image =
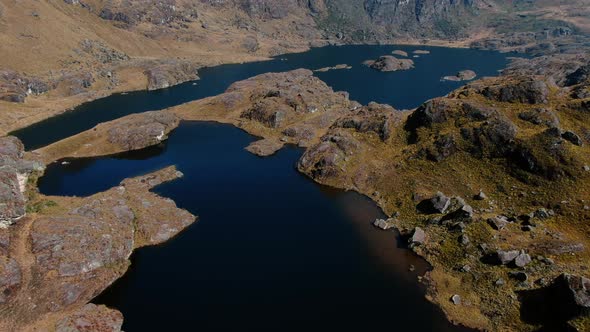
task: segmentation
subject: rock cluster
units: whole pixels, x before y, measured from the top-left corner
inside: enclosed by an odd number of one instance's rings
[[[324,83],[314,76],[312,71],[301,69],[285,73],[263,74],[250,79],[235,83],[223,94],[215,98],[215,102],[221,103],[225,107],[234,107],[240,104],[245,105],[246,109],[241,111],[240,118],[256,122],[273,129],[286,128],[290,123],[313,117],[322,123],[315,123],[315,127],[325,127],[330,125],[331,114],[335,111],[339,111],[351,105],[346,93],[336,93]],[[296,133],[298,129],[293,129],[291,133]],[[322,118],[325,114],[326,118]]]
[[[197,71],[197,67],[195,64],[188,62],[173,60],[162,62],[145,65],[148,67],[144,73],[147,78],[147,89],[152,90],[163,89],[184,82],[192,80],[198,80],[199,78]]]
[[[10,102],[23,103],[28,95],[34,94],[38,95],[47,92],[52,88],[52,84],[35,77],[30,77],[11,70],[0,70],[0,100]]]
[[[389,55],[384,55],[375,60],[366,60],[363,64],[373,69],[383,72],[390,72],[404,70],[408,70],[414,68],[414,64],[413,60],[407,59],[398,59],[393,56]]]

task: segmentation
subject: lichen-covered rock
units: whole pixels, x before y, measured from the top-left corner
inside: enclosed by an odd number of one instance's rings
[[[133,211],[135,218],[135,225],[138,233],[136,237],[138,241],[134,246],[153,245],[163,243],[179,233],[191,224],[195,222],[196,217],[187,211],[178,208],[173,200],[163,198],[151,192],[152,188],[162,183],[167,182],[182,177],[182,173],[171,168],[168,168],[161,172],[126,180],[122,182],[121,190],[134,193],[142,193],[139,195],[135,195],[128,197],[129,204],[133,207]]]
[[[55,330],[57,332],[87,332],[91,331],[100,332],[120,332],[123,324],[123,316],[119,311],[107,308],[106,306],[89,303],[56,323]]]
[[[548,109],[542,108],[537,108],[532,110],[519,113],[519,117],[520,119],[531,123],[537,125],[544,125],[550,128],[558,128],[560,124],[559,120],[556,114],[552,111]]]
[[[171,61],[157,63],[147,64],[147,68],[144,72],[147,78],[147,90],[154,90],[163,89],[187,81],[200,79],[199,78],[196,65],[188,62],[169,60]]]
[[[517,250],[512,250],[506,251],[502,250],[498,250],[496,253],[498,261],[500,264],[505,265],[512,263],[520,254],[521,253]]]
[[[301,121],[307,118],[319,118],[322,114],[334,113],[344,110],[351,104],[346,93],[335,92],[323,82],[314,76],[312,70],[300,69],[284,73],[273,73],[265,74],[232,84],[225,93],[215,98],[209,103],[210,107],[218,103],[223,103],[224,108],[228,107],[227,98],[231,96],[230,111],[242,105],[243,109],[240,113],[240,118],[260,123],[266,127],[274,129],[282,128],[296,121]],[[329,119],[323,123],[314,123],[315,128],[328,128],[332,123],[333,115],[328,115]]]
[[[576,305],[580,308],[587,313],[590,313],[590,279],[581,276],[577,276],[568,274],[562,274],[557,280],[557,282],[564,282],[568,289],[570,293],[568,294]]]
[[[26,214],[26,199],[25,194],[28,177],[31,173],[42,170],[44,166],[38,162],[24,159],[24,145],[15,137],[9,136],[7,137],[0,137],[0,227],[6,227]]]
[[[408,241],[409,246],[411,247],[415,247],[424,244],[426,240],[426,235],[425,231],[421,228],[419,227],[415,227]]]
[[[72,215],[68,216],[42,218],[36,221],[31,232],[32,249],[41,273],[56,271],[60,277],[70,277],[87,273],[111,264],[120,263],[129,257],[134,247],[134,231],[133,227],[134,215],[124,201],[106,200],[97,200],[72,211]]]
[[[310,174],[315,178],[327,178],[341,173],[342,165],[346,160],[345,158],[355,154],[360,147],[360,142],[349,133],[341,130],[339,131],[331,131],[331,133],[323,137],[320,143],[308,149],[301,158],[298,163],[298,168],[305,173]]]
[[[21,281],[21,274],[20,267],[16,261],[12,258],[0,255],[0,304],[5,303],[8,299],[14,292],[16,288],[20,285]]]
[[[500,83],[499,85],[485,86],[480,90],[481,94],[490,99],[501,102],[537,104],[544,104],[548,102],[549,87],[544,81],[532,78],[530,79],[519,80],[515,82]]]
[[[52,88],[52,84],[49,83],[38,78],[15,72],[11,70],[0,70],[0,100],[17,103],[21,103],[25,102],[26,97],[32,94],[38,95],[47,92]]]
[[[108,139],[109,143],[114,144],[126,151],[140,149],[157,144],[165,140],[170,132],[178,126],[180,119],[174,114],[164,111],[153,111],[139,114],[135,114],[114,122],[112,127],[108,131]]]
[[[161,197],[150,191],[157,185],[176,179],[182,175],[173,166],[162,170],[135,178],[124,180],[118,187],[84,198],[70,197],[66,198],[54,197],[58,208],[53,211],[36,214],[23,220],[23,227],[12,227],[1,232],[9,231],[11,243],[5,256],[0,253],[0,301],[4,306],[0,313],[0,322],[10,330],[21,330],[24,324],[42,325],[47,323],[43,317],[51,312],[53,319],[59,319],[55,329],[62,331],[119,331],[122,323],[121,314],[103,307],[84,306],[118,278],[124,274],[129,264],[129,258],[133,250],[141,246],[158,244],[171,238],[195,221],[195,217],[187,211],[178,208],[172,200]],[[27,264],[24,269],[19,267],[24,260]]]
[[[394,124],[399,123],[401,120],[400,112],[397,111],[392,107],[388,105],[383,105],[375,103],[371,103],[367,106],[354,109],[346,113],[335,122],[332,127],[337,128],[351,128],[361,133],[373,132],[378,135],[381,140],[386,141],[391,136]]]
[[[441,192],[437,192],[434,197],[422,201],[418,204],[417,208],[421,213],[430,214],[434,214],[436,213],[441,214],[447,211],[451,204],[451,199],[445,195]]]

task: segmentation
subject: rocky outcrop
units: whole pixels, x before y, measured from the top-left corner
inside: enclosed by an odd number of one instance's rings
[[[360,146],[360,142],[354,138],[351,134],[346,131],[340,130],[331,130],[330,134],[326,135],[322,138],[320,143],[307,150],[298,162],[298,169],[303,172],[310,175],[315,179],[322,179],[334,177],[344,173],[345,170],[343,166],[347,162],[347,157],[358,153]]]
[[[37,150],[36,154],[47,164],[66,157],[88,157],[112,154],[141,149],[162,143],[168,136],[180,123],[180,118],[172,113],[165,111],[152,111],[137,114],[133,114],[108,122],[100,124],[94,128]]]
[[[27,96],[32,94],[37,95],[42,94],[48,91],[52,88],[52,85],[36,77],[30,77],[26,75],[18,73],[12,70],[0,70],[0,100],[9,102],[20,103],[24,103]]]
[[[404,70],[408,70],[414,68],[414,64],[413,60],[407,59],[399,59],[389,55],[379,57],[377,60],[366,60],[363,64],[373,69],[383,72],[390,72]]]
[[[324,83],[314,76],[312,71],[300,69],[286,73],[274,74],[265,74],[243,81],[235,83],[222,95],[215,98],[215,101],[223,103],[225,107],[245,103],[246,109],[240,112],[240,118],[245,119],[259,123],[266,127],[275,129],[282,128],[295,121],[300,121],[306,118],[326,116],[333,111],[346,107],[350,104],[346,93],[336,93]],[[331,123],[326,119],[321,126],[327,127]]]
[[[85,39],[80,42],[80,50],[88,54],[98,61],[103,64],[109,64],[118,63],[127,60],[129,60],[129,56],[126,54],[110,47],[101,41]]]
[[[108,142],[117,146],[124,151],[136,150],[157,144],[167,139],[169,133],[179,125],[180,119],[175,115],[167,112],[157,111],[153,111],[129,116],[113,123],[108,130]]]
[[[12,258],[7,257],[3,255],[0,255],[0,305],[6,303],[9,299],[16,291],[21,284],[22,278],[20,267],[18,263]]]
[[[392,134],[394,125],[401,122],[401,116],[399,111],[388,105],[374,103],[370,103],[366,106],[354,108],[335,121],[331,128],[349,128],[361,133],[367,133],[371,132],[376,134],[381,140],[385,141],[389,139]]]
[[[503,102],[537,104],[543,104],[547,103],[548,99],[549,88],[547,84],[541,80],[530,78],[529,78],[515,82],[503,82],[497,85],[487,86],[484,87],[478,91],[480,93],[488,99]],[[474,86],[477,90],[477,86]]]
[[[153,64],[148,66],[144,73],[147,78],[147,90],[154,90],[163,89],[177,84],[192,80],[197,80],[199,79],[197,71],[198,67],[194,64],[186,62],[172,60],[166,62]]]
[[[120,332],[123,324],[123,317],[121,313],[117,311],[101,305],[99,306],[89,303],[72,314],[62,319],[56,324],[55,329],[56,332],[84,332],[89,331],[112,332]]]
[[[100,328],[105,331],[119,331],[122,323],[122,317],[120,313],[101,306],[87,305],[96,295],[125,273],[133,250],[142,246],[159,244],[171,238],[195,221],[195,217],[188,212],[177,208],[174,202],[156,195],[150,191],[154,186],[176,179],[183,175],[171,167],[141,177],[125,180],[116,188],[85,198],[70,198],[52,197],[54,210],[46,210],[38,215],[22,219],[25,226],[18,228],[12,227],[8,230],[16,243],[7,252],[13,260],[0,261],[0,286],[3,291],[4,310],[0,314],[2,327],[11,330],[19,330],[23,325],[48,324],[46,314],[51,312],[58,331],[87,331],[92,328]],[[26,259],[26,269],[21,268]],[[29,303],[36,303],[32,308]]]
[[[27,200],[26,193],[28,178],[32,173],[42,171],[44,167],[41,163],[34,161],[24,159],[24,145],[15,137],[9,136],[0,138],[0,228],[6,227],[26,214],[26,204]]]
[[[530,71],[523,70],[516,74],[479,80],[457,90],[442,98],[435,98],[407,114],[402,113],[385,127],[383,113],[374,113],[361,107],[341,113],[321,140],[307,149],[298,163],[298,169],[320,183],[358,191],[378,202],[386,214],[397,215],[394,221],[375,221],[375,225],[386,229],[394,226],[409,238],[409,245],[435,265],[429,295],[452,318],[477,328],[493,330],[505,325],[503,320],[487,314],[488,310],[518,315],[519,304],[509,298],[515,289],[530,289],[544,285],[560,271],[584,273],[577,262],[587,260],[587,244],[580,240],[588,235],[583,225],[588,209],[583,188],[588,180],[585,153],[588,147],[582,134],[589,125],[586,113],[567,105],[576,97],[569,92],[585,83],[566,87],[568,73],[555,73],[555,79],[543,80]],[[452,294],[461,294],[461,304],[448,306]],[[479,302],[480,310],[462,304]],[[519,326],[529,326],[524,314]],[[498,302],[485,302],[483,298],[499,298]],[[569,256],[581,258],[572,265]],[[585,294],[584,288],[577,286],[577,293]],[[477,280],[472,279],[473,273],[478,273]],[[571,74],[578,69],[568,67]],[[542,326],[546,322],[531,322]],[[467,318],[464,309],[471,313]]]

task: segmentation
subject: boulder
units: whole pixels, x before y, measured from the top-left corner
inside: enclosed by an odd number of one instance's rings
[[[554,213],[552,210],[548,210],[544,208],[540,208],[532,213],[532,214],[534,217],[542,220],[550,218]]]
[[[413,231],[411,236],[408,241],[408,242],[411,248],[412,247],[418,246],[424,244],[426,239],[426,235],[425,231],[421,228],[419,227],[415,227]]]
[[[460,220],[471,219],[473,216],[473,208],[462,200],[461,199],[462,204],[459,204],[459,208],[448,214],[443,218],[443,222],[445,220]]]
[[[451,297],[451,302],[455,305],[460,305],[462,301],[460,295],[459,295],[456,294]]]
[[[463,234],[461,235],[460,235],[458,240],[460,244],[465,246],[469,244],[471,242],[468,236],[464,234]]]
[[[509,272],[510,279],[511,278],[521,282],[524,282],[528,280],[528,276],[525,272],[519,271],[515,271],[517,272]]]
[[[479,192],[479,193],[474,196],[475,201],[476,200],[480,200],[479,201],[485,200],[487,199],[487,195],[482,191]]]
[[[530,263],[532,262],[530,255],[526,254],[524,250],[521,250],[518,255],[514,260],[515,265],[518,267],[524,267]]]
[[[571,73],[566,76],[565,86],[571,86],[586,82],[590,79],[590,64],[579,67],[578,69]]]
[[[508,219],[507,221],[506,218],[502,216],[498,216],[496,217],[487,219],[487,223],[494,229],[499,231],[500,230],[504,229],[508,223]]]
[[[570,142],[575,145],[580,146],[584,145],[583,144],[582,139],[575,133],[571,131],[566,131],[561,134],[561,136],[562,138]]]
[[[569,274],[563,274],[558,277],[556,281],[557,283],[561,282],[565,287],[565,292],[578,307],[587,313],[590,312],[590,279],[581,276],[577,276]]]
[[[376,219],[373,223],[374,226],[383,230],[388,230],[394,228],[395,226],[396,219],[394,218],[391,218],[387,219]]]
[[[449,207],[451,203],[451,199],[443,194],[442,192],[437,192],[435,196],[429,199],[424,200],[418,204],[417,208],[421,213],[428,214],[438,214],[445,213]]]
[[[511,251],[498,250],[496,253],[497,258],[499,263],[503,265],[507,265],[511,263],[518,257],[519,257],[520,253],[518,250],[509,250]]]

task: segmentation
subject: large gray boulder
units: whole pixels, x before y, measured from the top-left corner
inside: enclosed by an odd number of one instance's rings
[[[448,209],[451,204],[451,199],[443,194],[442,192],[437,192],[434,197],[424,200],[418,204],[418,210],[422,213],[428,214],[445,213]]]

